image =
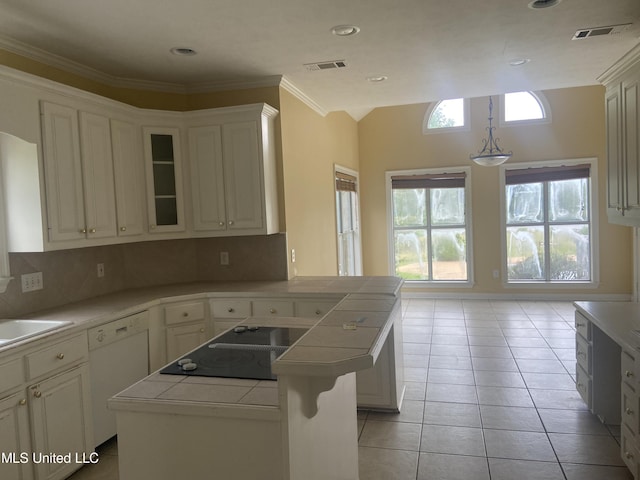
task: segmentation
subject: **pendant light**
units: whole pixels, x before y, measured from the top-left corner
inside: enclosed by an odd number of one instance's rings
[[[490,95],[489,100],[489,115],[488,138],[483,140],[483,148],[475,155],[470,155],[470,159],[474,161],[477,164],[483,166],[496,166],[501,164],[508,160],[512,156],[512,152],[504,152],[497,144],[498,139],[493,137],[493,132],[496,128],[492,126],[493,115],[492,117],[493,104],[492,99]]]

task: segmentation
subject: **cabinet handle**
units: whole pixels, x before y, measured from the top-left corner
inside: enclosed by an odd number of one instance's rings
[[[625,371],[625,376],[629,378],[634,376],[634,373],[628,370]]]
[[[221,227],[225,225],[225,222],[224,221],[220,221],[219,223],[219,227],[220,225]]]
[[[96,229],[95,228],[91,228],[89,231],[89,233],[93,234],[96,233]]]
[[[153,230],[157,227],[156,226],[155,224],[151,224],[150,227],[151,230]]]
[[[80,230],[80,233],[85,234],[87,233],[87,229],[85,228],[84,228]]]
[[[625,457],[628,459],[632,459],[634,458],[633,454],[627,451],[625,453]]]
[[[64,359],[64,353],[60,353],[56,355],[56,358],[60,360]]]
[[[230,220],[228,223],[228,225],[233,225],[234,223],[234,221]]]
[[[204,328],[200,328],[200,333],[204,333],[205,331],[205,329]]]
[[[124,226],[122,227],[120,227],[120,231],[124,232],[128,229]]]
[[[234,312],[234,308],[230,308],[232,307],[228,308],[228,313],[232,313]]]
[[[320,315],[322,312],[319,310],[321,309],[317,309],[315,312],[316,315]]]
[[[184,317],[188,317],[189,315],[189,313],[187,312],[183,312],[182,316]]]
[[[584,327],[587,325],[583,323],[576,323],[576,326],[579,327]]]
[[[35,396],[33,397],[40,398],[42,394],[40,391],[36,390],[33,395]]]
[[[634,412],[630,408],[626,408],[625,410],[625,414],[630,415],[632,415]]]
[[[271,308],[270,311],[271,314],[273,314],[277,313],[275,309]]]
[[[19,399],[21,400],[17,403],[21,406],[23,406],[27,404],[27,401],[24,397],[23,399]]]

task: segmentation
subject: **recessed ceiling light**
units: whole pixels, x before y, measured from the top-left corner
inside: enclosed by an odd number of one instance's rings
[[[521,66],[525,64],[530,62],[531,60],[527,58],[516,58],[518,59],[513,59],[509,61],[509,65],[512,66],[516,67],[517,66]]]
[[[186,47],[175,47],[170,50],[172,54],[180,56],[192,56],[197,54],[198,53],[194,50],[190,48]]]
[[[386,81],[388,78],[387,76],[381,75],[378,75],[374,76],[370,76],[366,78],[366,80],[372,83],[378,83]]]
[[[352,36],[358,34],[360,31],[360,27],[353,25],[340,25],[334,26],[331,30],[332,34],[339,36]]]
[[[552,7],[560,3],[563,0],[533,0],[528,4],[529,8],[535,9],[539,9]]]

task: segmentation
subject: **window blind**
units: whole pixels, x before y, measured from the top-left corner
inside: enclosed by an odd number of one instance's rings
[[[392,189],[398,189],[433,188],[464,188],[466,175],[464,172],[458,172],[454,173],[430,174],[410,175],[392,176]]]
[[[351,175],[341,172],[335,172],[336,191],[346,191],[357,192],[357,178]]]
[[[546,181],[551,181],[568,180],[586,178],[590,177],[590,164],[580,164],[578,165],[551,167],[543,167],[520,169],[510,169],[505,171],[505,181],[506,185],[522,184],[527,183],[538,183]]]

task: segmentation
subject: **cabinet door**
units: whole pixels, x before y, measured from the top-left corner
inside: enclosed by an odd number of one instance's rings
[[[624,160],[625,192],[625,210],[624,215],[628,217],[640,217],[640,164],[639,147],[638,143],[640,138],[638,130],[640,126],[638,119],[639,110],[638,105],[639,95],[638,97],[640,80],[634,78],[623,81],[621,87],[623,117],[622,122],[624,127],[622,147],[623,149],[622,156]]]
[[[42,104],[43,148],[49,234],[49,240],[53,242],[60,241],[81,239],[85,238],[86,229],[83,196],[82,173],[77,110],[70,108],[44,102]]]
[[[33,470],[30,455],[31,449],[29,433],[29,421],[27,404],[24,392],[20,392],[0,400],[0,451],[4,454],[15,454],[15,458],[0,460],[0,478],[5,479],[25,480],[33,478]],[[21,454],[29,455],[28,462],[21,463]]]
[[[172,361],[201,345],[208,339],[205,322],[193,324],[176,326],[167,328],[167,360]]]
[[[200,231],[226,230],[226,216],[222,153],[222,138],[220,126],[209,126],[189,129],[189,155],[191,171],[191,182],[194,220],[194,229]]]
[[[144,194],[145,188],[144,167],[140,134],[138,127],[134,124],[117,120],[111,120],[111,136],[113,155],[116,201],[118,236],[129,236],[142,234],[144,230]]]
[[[182,179],[182,169],[179,136],[179,130],[175,128],[144,128],[145,158],[146,162],[149,229],[151,233],[171,232],[184,231],[184,225]]]
[[[39,463],[35,465],[37,479],[56,480],[66,478],[74,471],[81,467],[82,463],[75,463],[75,455],[82,459],[83,454],[88,458],[93,446],[92,419],[90,400],[89,369],[87,363],[29,387],[31,414],[31,424],[33,432],[33,451],[42,453],[71,454],[73,460],[69,463]]]
[[[85,215],[85,224],[88,238],[116,237],[115,192],[110,127],[108,118],[98,115],[84,112],[80,112],[79,116],[80,124],[80,139],[84,193]]]
[[[227,213],[227,226],[229,230],[260,229],[264,228],[263,208],[264,188],[262,180],[263,176],[261,158],[258,139],[258,124],[254,121],[228,124],[223,126],[223,147],[225,190]]]
[[[623,193],[623,174],[621,166],[621,155],[620,150],[622,129],[621,122],[620,89],[617,84],[616,87],[607,89],[605,101],[606,115],[607,159],[607,212],[610,217],[622,216],[623,203],[622,201]]]

